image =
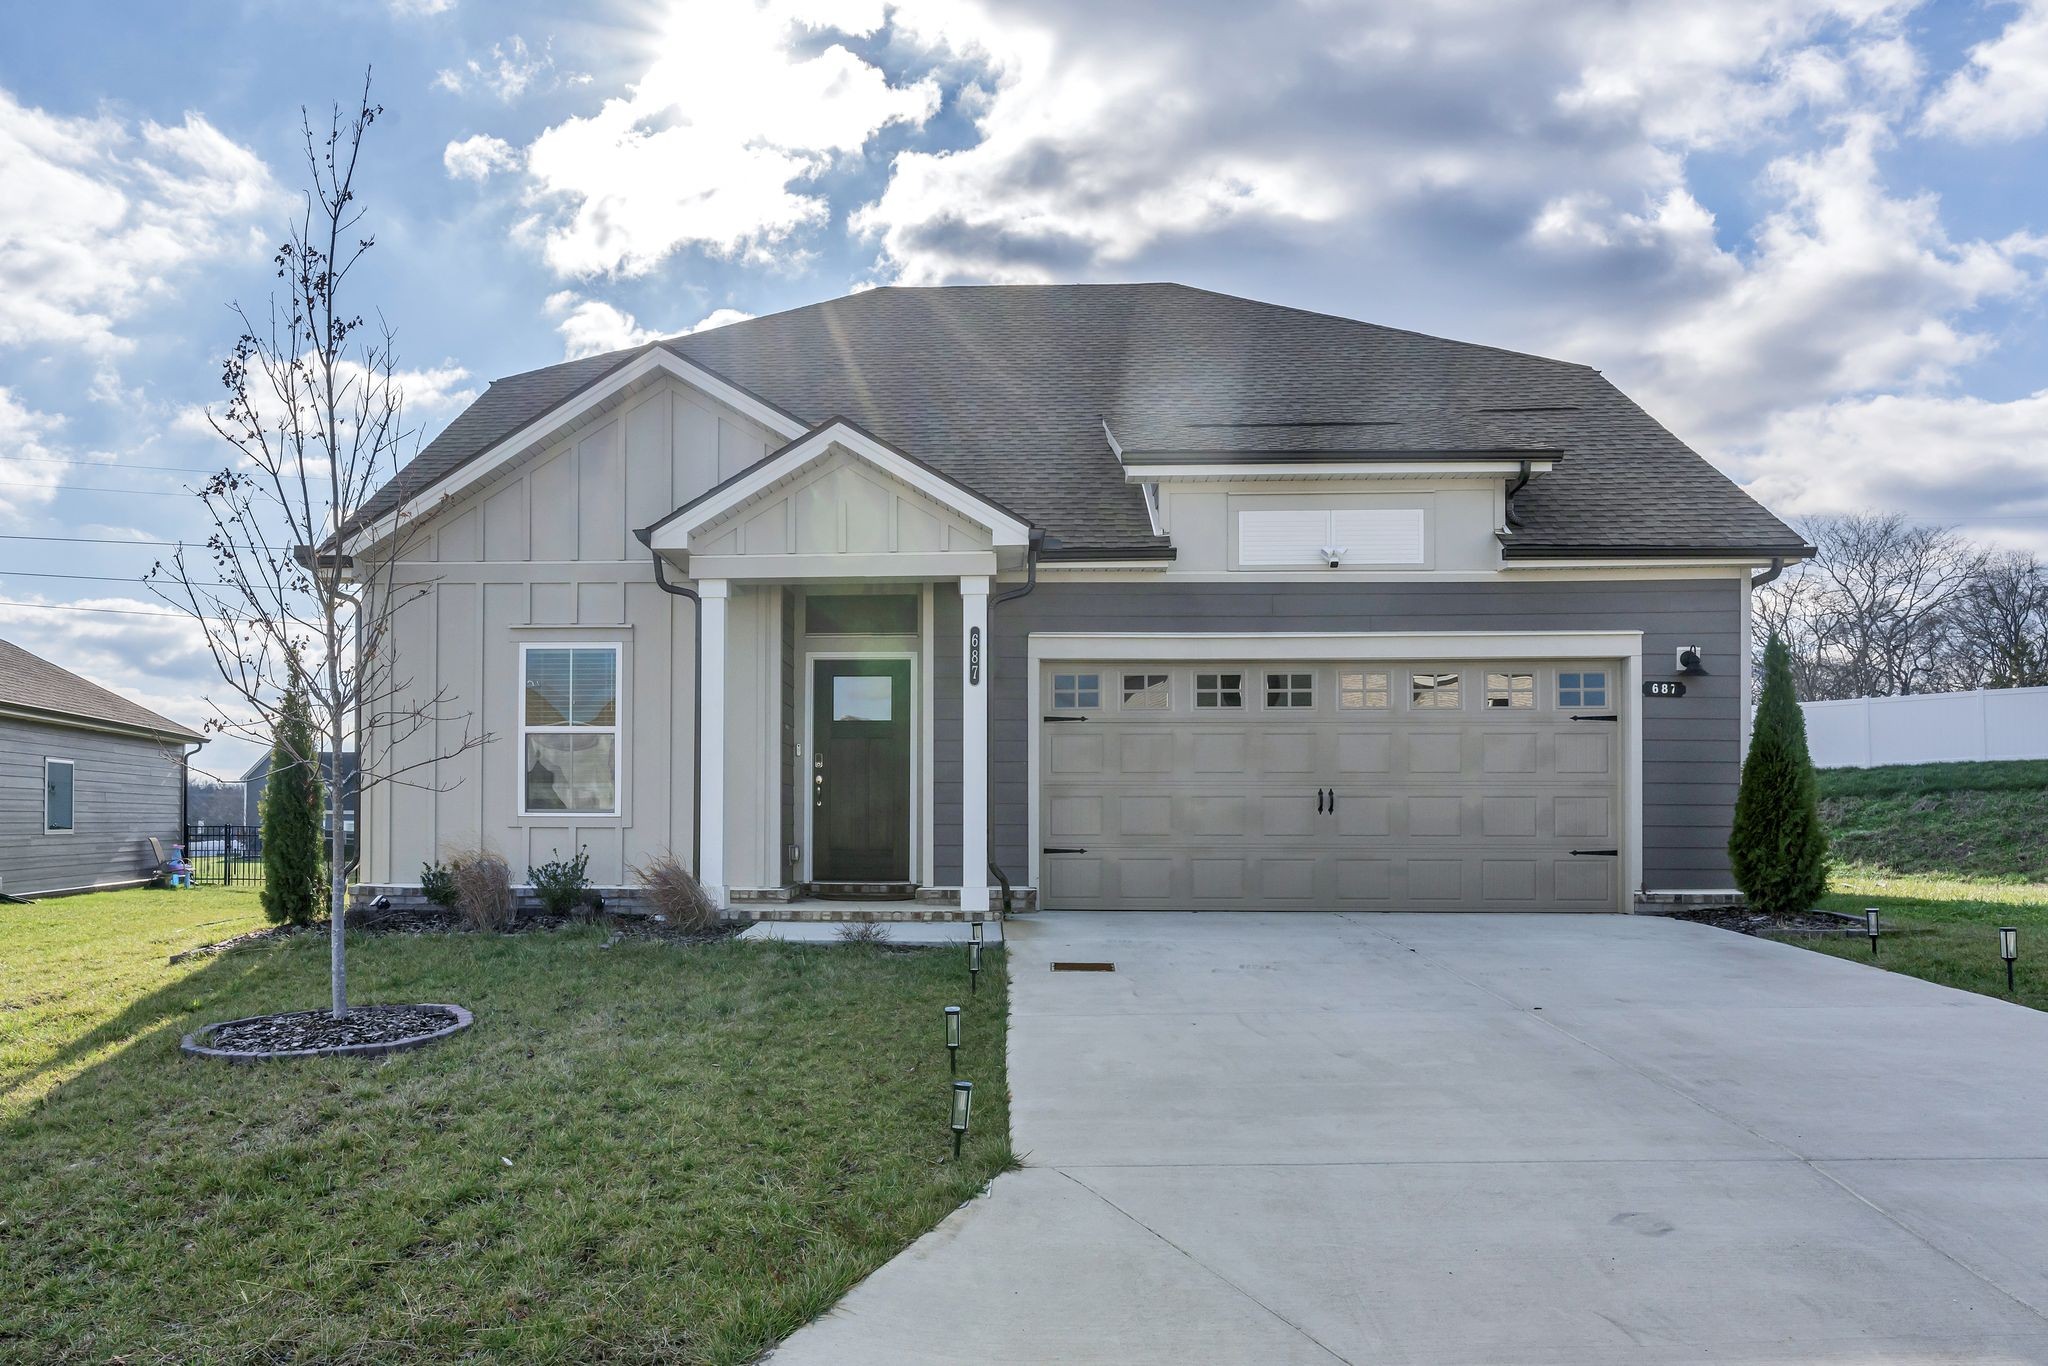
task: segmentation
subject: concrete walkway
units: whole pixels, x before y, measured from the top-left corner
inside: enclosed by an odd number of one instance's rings
[[[1011,922],[1013,1135],[1030,1168],[998,1181],[775,1353],[774,1366],[928,1363],[1273,1363],[2048,1362],[2048,1015],[1718,930],[1651,918],[1048,914]],[[1115,960],[1115,974],[1049,972],[1052,959]]]

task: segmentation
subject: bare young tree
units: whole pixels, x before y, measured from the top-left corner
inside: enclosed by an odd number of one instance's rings
[[[343,290],[376,239],[357,233],[365,214],[357,203],[356,178],[365,137],[380,114],[367,76],[354,113],[335,106],[323,132],[301,111],[310,190],[273,263],[282,286],[261,325],[237,305],[243,331],[222,371],[226,402],[208,418],[237,458],[197,490],[210,523],[206,565],[190,566],[182,546],[148,576],[158,595],[192,617],[236,703],[232,711],[217,704],[206,728],[270,744],[281,697],[296,679],[306,690],[320,747],[334,753],[336,780],[326,788],[332,1015],[348,1014],[344,937],[348,878],[341,757],[351,740],[358,741],[361,791],[403,781],[447,758],[483,743],[463,713],[455,742],[397,761],[398,745],[416,733],[438,743],[446,696],[416,697],[393,671],[390,631],[397,611],[427,589],[397,582],[401,534],[350,550],[346,534],[375,512],[380,526],[403,527],[409,511],[399,472],[417,449],[417,432],[406,427],[392,331],[381,322],[372,330]],[[318,752],[285,756],[320,773]],[[362,737],[377,736],[375,755]]]

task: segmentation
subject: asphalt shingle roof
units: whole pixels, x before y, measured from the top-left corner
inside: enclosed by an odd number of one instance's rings
[[[1463,453],[1560,451],[1558,468],[1534,480],[1516,499],[1521,525],[1505,552],[1514,558],[1590,551],[1800,553],[1802,540],[1590,367],[1178,286],[1174,284],[883,288],[659,343],[809,424],[842,415],[1061,538],[1067,553],[1157,547],[1142,500],[1103,435],[1105,421],[1126,450]],[[639,346],[499,379],[419,455],[398,480],[417,493],[647,349]],[[372,518],[392,503],[389,489],[363,515]]]
[[[202,739],[198,733],[61,668],[5,640],[0,640],[0,704],[65,718],[116,725],[194,741]]]

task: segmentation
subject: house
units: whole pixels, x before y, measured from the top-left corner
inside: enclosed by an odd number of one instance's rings
[[[158,837],[166,852],[183,840],[186,761],[203,741],[202,735],[0,639],[0,892],[17,897],[143,884],[155,878],[157,863],[148,841]]]
[[[252,827],[260,826],[262,801],[267,788],[272,754],[267,750],[242,774],[239,824]],[[343,799],[344,830],[352,832],[357,822],[358,810],[360,769],[357,756],[354,751],[343,751],[341,766],[344,786]],[[333,751],[323,750],[319,759],[323,785],[331,787],[334,781],[335,768]],[[327,808],[323,806],[323,830],[330,828]]]
[[[397,673],[494,737],[439,766],[432,783],[380,788],[364,797],[365,893],[406,892],[436,852],[481,839],[521,866],[587,846],[593,879],[620,888],[648,854],[676,851],[725,905],[826,893],[920,896],[980,913],[1001,882],[1048,908],[1630,910],[1637,898],[1727,893],[1725,846],[1743,749],[1751,585],[1810,547],[1591,368],[1183,287],[1147,285],[885,289],[499,379],[405,469],[406,508],[389,488],[343,529],[354,554],[398,559]],[[398,746],[411,762],[432,753],[418,734]]]

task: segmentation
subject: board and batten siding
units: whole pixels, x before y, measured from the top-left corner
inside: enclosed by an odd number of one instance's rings
[[[1229,634],[1233,633],[1491,631],[1512,633],[1641,630],[1645,679],[1671,679],[1676,648],[1702,646],[1710,673],[1686,679],[1687,695],[1679,699],[1640,698],[1643,711],[1643,876],[1650,890],[1725,889],[1733,885],[1725,852],[1741,761],[1742,583],[1732,577],[1707,579],[1489,582],[1259,583],[1042,583],[1032,594],[993,609],[991,748],[993,857],[1017,881],[1028,866],[1028,635],[1033,632]],[[939,792],[938,823],[957,832],[939,839],[941,879],[958,866],[958,781],[951,792]],[[937,641],[957,640],[957,604],[951,633],[941,621]],[[939,756],[949,754],[941,698]]]
[[[161,839],[166,853],[182,840],[183,746],[168,740],[128,736],[13,719],[0,719],[0,891],[23,896],[133,882],[151,877],[156,868],[147,838]],[[74,829],[68,833],[44,833],[44,758],[70,759],[74,764]]]
[[[760,459],[781,439],[679,382],[664,378],[558,436],[547,450],[460,497],[412,530],[398,576],[405,596],[394,623],[395,670],[408,698],[422,704],[441,693],[438,720],[397,743],[388,763],[372,737],[369,771],[426,760],[457,747],[466,728],[490,742],[411,775],[412,782],[377,784],[363,795],[364,881],[370,884],[417,884],[421,865],[480,842],[503,853],[521,883],[529,866],[588,847],[590,879],[600,886],[628,885],[631,865],[665,851],[689,859],[694,829],[695,606],[655,584],[649,555],[632,534]],[[520,815],[519,646],[569,642],[620,645],[621,808],[616,816]],[[763,656],[745,647],[749,630],[775,629],[779,593],[751,613],[735,592],[733,656],[739,668]],[[763,682],[735,678],[731,686],[761,695]]]

